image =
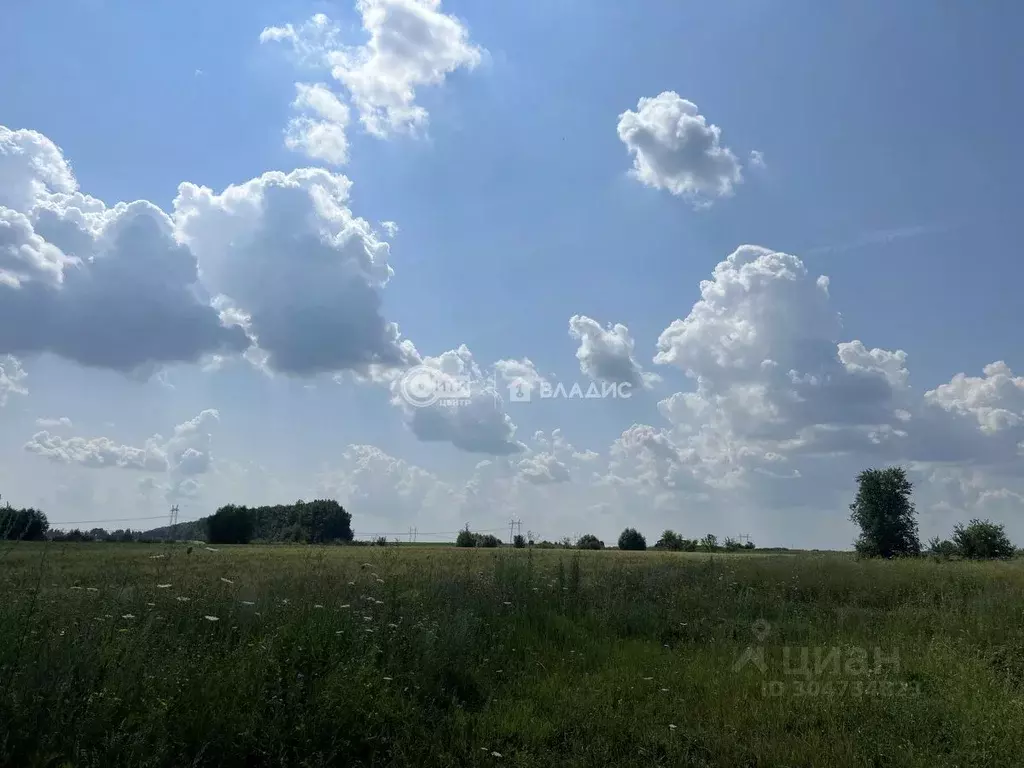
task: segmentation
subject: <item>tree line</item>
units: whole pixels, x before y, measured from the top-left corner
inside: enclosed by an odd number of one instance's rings
[[[207,539],[210,543],[242,544],[254,541],[310,543],[316,544],[333,542],[348,543],[355,537],[351,525],[351,515],[335,500],[316,500],[308,502],[300,500],[293,504],[253,507],[234,505],[223,506],[205,520]]]

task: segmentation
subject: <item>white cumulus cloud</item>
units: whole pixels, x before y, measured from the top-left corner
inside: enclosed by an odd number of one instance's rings
[[[729,196],[743,180],[741,163],[733,152],[721,143],[721,130],[700,114],[697,105],[681,97],[673,91],[665,91],[653,97],[640,97],[636,111],[628,110],[619,115],[618,135],[633,157],[633,176],[646,185],[688,198],[700,205],[705,205],[717,198]]]

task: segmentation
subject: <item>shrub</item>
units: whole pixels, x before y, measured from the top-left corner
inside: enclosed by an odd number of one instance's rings
[[[467,548],[476,546],[476,538],[467,525],[464,529],[459,532],[456,541],[456,547],[460,547]]]
[[[1002,524],[997,524],[987,520],[972,519],[965,527],[961,522],[954,527],[953,541],[959,554],[964,558],[973,559],[999,559],[1013,557],[1015,549],[1009,540]]]
[[[713,534],[708,533],[700,540],[699,547],[700,549],[711,552],[716,551],[718,547],[717,537]]]
[[[522,534],[516,534],[513,540],[513,544],[514,548],[526,548],[526,540]]]
[[[683,541],[680,535],[670,529],[666,529],[662,534],[658,542],[653,546],[657,549],[664,549],[677,551],[682,549]]]
[[[618,547],[621,550],[638,551],[643,551],[647,549],[646,540],[643,535],[634,528],[626,528],[620,535],[618,542]]]
[[[577,548],[583,550],[600,550],[605,548],[605,543],[592,534],[585,534],[579,538],[576,545]]]

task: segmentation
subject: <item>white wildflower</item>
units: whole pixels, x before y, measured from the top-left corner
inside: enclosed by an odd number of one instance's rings
[[[208,621],[212,622],[216,622],[220,620],[217,616],[207,615],[203,617]]]
[[[225,583],[230,584],[235,584],[232,580],[222,577],[221,576],[220,580]]]
[[[156,587],[158,589],[167,589],[169,588],[173,585],[169,583],[165,584],[157,584]]]

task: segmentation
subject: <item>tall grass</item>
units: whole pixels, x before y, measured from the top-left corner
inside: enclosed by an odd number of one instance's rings
[[[0,557],[0,764],[13,766],[532,765],[858,766],[1017,765],[1024,763],[1024,567],[1019,563],[860,562],[841,556],[707,556],[665,553],[469,551],[428,548],[196,547],[189,555],[183,546],[20,544]],[[888,660],[881,670],[817,669],[805,686],[790,663],[800,649],[874,652],[878,647]],[[761,649],[765,667],[736,665],[747,648]]]

